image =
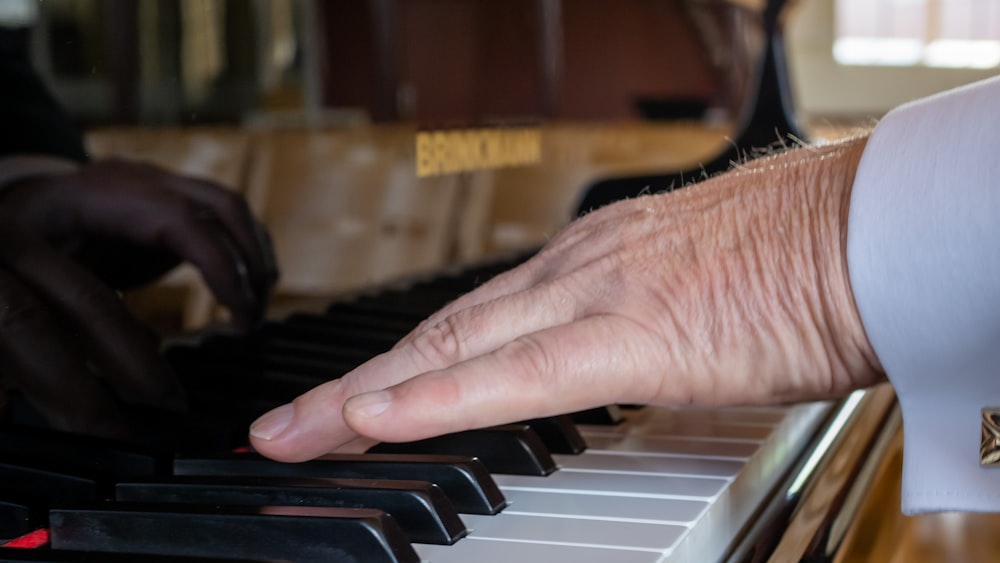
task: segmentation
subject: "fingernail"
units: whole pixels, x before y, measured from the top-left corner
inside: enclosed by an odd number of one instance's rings
[[[375,417],[383,413],[391,405],[391,396],[389,392],[385,391],[377,391],[358,395],[348,400],[345,405],[345,409],[364,417]]]
[[[250,427],[250,433],[253,437],[264,440],[271,440],[282,433],[289,425],[294,415],[294,408],[290,403],[276,408],[265,414],[256,420]]]

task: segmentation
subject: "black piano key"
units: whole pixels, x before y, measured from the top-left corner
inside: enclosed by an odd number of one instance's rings
[[[355,366],[383,350],[373,348],[369,346],[349,345],[333,340],[322,342],[270,338],[260,334],[254,337],[216,336],[205,340],[200,349],[238,357],[254,357],[266,363],[275,363],[293,358],[300,358],[331,363],[347,362]]]
[[[587,445],[571,416],[567,415],[556,416],[534,419],[525,422],[541,439],[545,446],[551,453],[566,454],[579,454],[586,450]]]
[[[23,562],[46,563],[218,563],[261,562],[261,559],[192,557],[126,553],[117,553],[71,550],[4,548],[0,547],[0,563],[18,563]]]
[[[0,491],[0,543],[22,536],[38,528],[45,526],[47,522],[47,502],[37,496],[27,494],[17,491]]]
[[[233,389],[248,394],[260,390],[267,393],[274,392],[285,393],[296,392],[303,393],[323,383],[340,377],[340,373],[325,373],[320,375],[271,370],[262,370],[252,375],[242,371],[237,366],[230,366],[217,370],[209,377],[199,377],[197,370],[189,370],[191,373],[183,373],[180,379],[187,389],[202,390]]]
[[[346,508],[375,508],[390,513],[413,542],[450,545],[466,535],[467,531],[456,510],[438,486],[427,482],[415,481],[336,479],[311,479],[244,477],[204,477],[177,476],[148,480],[117,483],[115,498],[120,501],[133,501],[233,505],[267,505],[320,506]]]
[[[425,281],[415,283],[409,287],[418,292],[427,289],[431,289],[451,293],[454,297],[469,292],[494,276],[500,271],[487,272],[482,270],[477,270],[464,273],[459,273],[451,275],[441,275]]]
[[[393,290],[384,290],[372,295],[363,295],[343,303],[344,310],[362,311],[371,314],[387,313],[402,318],[416,318],[421,320],[437,311],[459,296],[451,289],[418,284],[405,289]]]
[[[267,372],[282,372],[313,375],[326,379],[338,377],[349,371],[371,356],[360,353],[337,355],[333,353],[325,354],[304,354],[301,349],[242,349],[229,342],[212,340],[196,348],[180,346],[167,352],[167,361],[181,377],[184,384],[201,379],[237,378],[244,379],[262,378]]]
[[[266,371],[308,375],[314,376],[318,381],[326,381],[341,377],[355,368],[372,356],[354,357],[331,357],[325,358],[311,357],[294,352],[281,352],[279,353],[269,353],[264,359],[264,367]]]
[[[66,467],[76,467],[99,472],[114,478],[121,478],[165,472],[169,470],[169,452],[132,443],[42,428],[20,427],[0,427],[0,456],[27,456],[34,459],[54,461]]]
[[[265,368],[261,362],[255,362],[254,358],[240,357],[234,358],[204,350],[200,346],[185,344],[175,344],[165,350],[164,355],[166,360],[185,386],[196,384],[204,380],[234,380],[238,378],[256,379],[264,376]]]
[[[188,393],[222,390],[246,396],[272,396],[276,393],[283,395],[306,392],[316,386],[337,377],[330,377],[263,369],[259,367],[247,369],[236,363],[208,361],[208,356],[195,352],[178,352],[178,356],[186,356],[182,361],[171,361],[171,365],[178,374],[180,381]],[[202,412],[201,416],[211,417],[211,412]]]
[[[400,317],[392,315],[373,315],[367,312],[361,311],[344,310],[331,306],[324,314],[306,313],[296,313],[289,315],[285,322],[293,326],[304,325],[333,326],[355,328],[365,330],[375,330],[402,337],[413,329],[423,319],[415,319],[405,316]]]
[[[211,413],[199,413],[170,411],[143,406],[120,404],[119,409],[129,422],[132,436],[119,443],[128,445],[125,449],[134,449],[160,458],[161,452],[181,451],[190,452],[215,452],[246,444],[246,424],[237,427],[230,421],[224,420]],[[11,417],[9,429],[34,428],[50,431],[49,422],[28,403],[20,394],[15,392],[9,395],[8,408],[16,412]],[[169,468],[169,460],[164,464]]]
[[[147,443],[156,445],[174,454],[181,453],[190,455],[228,451],[248,445],[247,424],[222,416],[218,412],[205,410],[198,412],[188,411],[181,413],[144,407],[129,406],[125,409],[131,419],[142,426],[142,439]],[[169,473],[171,461],[168,457],[165,461],[165,469],[157,473]]]
[[[425,481],[433,483],[440,487],[458,511],[464,513],[493,515],[506,507],[506,501],[484,465],[476,459],[466,457],[437,455],[339,454],[329,454],[320,459],[294,464],[276,462],[255,454],[233,454],[222,457],[179,458],[174,461],[174,474],[180,475],[261,476],[308,478],[395,479]]]
[[[408,324],[411,330],[432,313],[423,308],[411,309],[395,309],[390,305],[377,303],[370,300],[356,301],[340,302],[333,304],[326,310],[326,314],[339,319],[343,315],[348,315],[352,317],[365,317],[384,318],[395,322]]]
[[[63,506],[68,504],[98,500],[105,497],[110,483],[105,476],[92,471],[88,471],[77,468],[70,468],[50,460],[42,460],[19,456],[4,456],[0,461],[0,491],[12,491],[32,495],[44,500],[50,506]]]
[[[187,384],[186,388],[189,393],[196,396],[200,393],[211,394],[221,393],[230,394],[233,400],[238,400],[242,398],[257,398],[268,399],[279,404],[290,401],[327,380],[311,376],[299,374],[274,374],[257,378],[205,380]],[[181,381],[186,381],[188,377],[183,377]]]
[[[545,476],[556,470],[556,464],[538,436],[526,424],[511,424],[482,429],[459,432],[412,442],[378,444],[368,451],[374,453],[421,454],[437,454],[469,456],[479,458],[490,472],[523,475]]]
[[[301,562],[346,561],[372,563],[418,563],[419,559],[406,537],[392,518],[379,510],[316,507],[268,506],[251,507],[145,503],[109,503],[86,508],[53,510],[50,514],[50,543],[54,549],[66,549],[211,557],[239,557]]]
[[[616,425],[624,422],[625,418],[620,408],[616,405],[610,405],[603,407],[599,407],[576,412],[571,414],[573,419],[576,424],[602,425]]]
[[[16,389],[4,389],[7,394],[7,400],[0,412],[2,424],[6,424],[27,427],[49,427],[49,422],[43,414],[37,409],[35,405]]]
[[[406,332],[392,331],[355,326],[343,323],[336,323],[317,315],[318,322],[298,322],[291,320],[281,323],[270,323],[261,328],[259,332],[261,338],[281,346],[291,343],[304,343],[328,348],[334,345],[341,347],[347,346],[363,351],[369,357],[389,350]]]
[[[213,449],[203,448],[188,448],[182,443],[177,445],[175,451],[178,456],[195,457],[202,455],[217,455],[221,453],[236,450],[241,450],[249,446],[247,431],[252,422],[267,412],[287,402],[279,399],[258,397],[244,394],[238,391],[238,387],[234,386],[230,391],[220,388],[212,390],[200,389],[188,391],[188,399],[194,410],[200,413],[208,412],[222,416],[232,423],[234,427],[241,430],[241,439],[236,446],[229,448]]]

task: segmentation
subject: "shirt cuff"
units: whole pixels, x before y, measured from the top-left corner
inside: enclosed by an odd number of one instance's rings
[[[867,335],[899,397],[904,423],[903,511],[909,514],[932,511],[1000,511],[1000,468],[980,467],[981,408],[1000,407],[1000,158],[1000,81],[998,77],[902,106],[889,113],[874,130],[860,162],[852,193],[848,227],[847,258],[853,292]]]
[[[48,155],[19,154],[0,157],[0,193],[19,181],[34,177],[50,175],[71,173],[79,169],[79,163],[72,160]]]

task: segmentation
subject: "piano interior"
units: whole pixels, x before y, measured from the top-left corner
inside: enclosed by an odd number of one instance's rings
[[[85,133],[90,156],[141,160],[220,183],[244,195],[273,235],[282,273],[266,323],[246,337],[225,330],[226,314],[191,267],[180,267],[152,286],[123,296],[133,313],[164,335],[164,353],[192,400],[189,417],[136,411],[137,440],[116,441],[51,430],[30,405],[13,397],[0,423],[0,561],[425,561],[429,562],[922,561],[991,560],[999,553],[997,520],[987,516],[941,515],[904,518],[898,513],[902,422],[889,386],[859,391],[842,400],[772,407],[688,408],[617,405],[404,444],[382,444],[361,455],[336,455],[296,465],[266,461],[247,449],[246,426],[260,414],[384,351],[440,306],[531,255],[555,230],[592,208],[646,191],[678,189],[774,143],[824,142],[864,129],[894,102],[874,101],[836,107],[795,75],[826,85],[810,49],[833,32],[835,0],[367,0],[354,2],[202,0],[29,0],[0,19],[24,15],[35,67]]]

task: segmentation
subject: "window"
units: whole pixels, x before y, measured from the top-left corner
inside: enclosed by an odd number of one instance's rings
[[[838,63],[850,65],[924,66],[958,68],[991,68],[1000,66],[1000,0],[836,0],[836,17],[833,56]]]

